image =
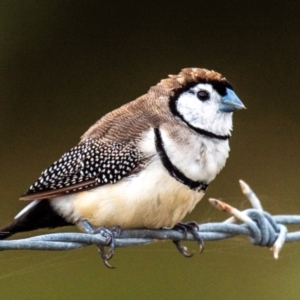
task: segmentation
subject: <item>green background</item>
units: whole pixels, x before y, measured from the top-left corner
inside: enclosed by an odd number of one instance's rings
[[[230,157],[225,168],[209,188],[207,195],[187,219],[202,222],[223,220],[227,216],[208,205],[208,197],[220,197],[240,209],[249,207],[239,189],[238,179],[245,179],[261,198],[265,209],[274,214],[300,214],[299,154],[300,108],[300,20],[299,1],[136,1],[7,1],[0,1],[0,225],[6,225],[24,205],[17,199],[47,166],[76,144],[85,130],[105,113],[147,92],[148,88],[169,74],[175,74],[185,67],[203,67],[218,71],[227,77],[248,109],[235,114]],[[244,236],[219,242],[207,242],[204,253],[187,260],[181,257],[170,242],[118,250],[112,262],[118,268],[112,271],[105,268],[99,258],[95,247],[65,252],[13,251],[0,253],[0,299],[300,299],[300,243],[285,245],[277,262],[268,249],[252,246]],[[187,243],[192,252],[197,252],[195,243]]]

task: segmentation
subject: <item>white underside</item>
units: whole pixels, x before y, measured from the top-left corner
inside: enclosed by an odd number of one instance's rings
[[[151,228],[172,227],[183,219],[187,213],[191,211],[202,198],[205,193],[195,191],[171,177],[163,166],[156,152],[153,130],[149,130],[144,136],[139,146],[146,155],[153,158],[148,166],[140,172],[125,178],[114,184],[109,184],[89,190],[74,194],[66,195],[52,199],[51,203],[55,210],[72,222],[76,222],[86,219],[95,227],[103,226],[110,227],[118,225],[122,228]],[[211,182],[224,165],[229,151],[228,143],[223,141],[214,143],[209,139],[200,137],[184,149],[178,150],[178,146],[169,139],[167,134],[162,128],[162,139],[168,150],[168,155],[174,164],[191,179]]]
[[[191,190],[186,186],[178,182],[170,176],[162,167],[158,160],[137,175],[126,178],[115,184],[110,184],[75,194],[56,198],[51,201],[56,210],[68,217],[71,221],[88,220],[95,227],[103,226],[110,227],[118,225],[122,228],[158,228],[166,226],[171,227],[183,219],[185,215],[193,209],[203,196],[203,192],[196,192]]]

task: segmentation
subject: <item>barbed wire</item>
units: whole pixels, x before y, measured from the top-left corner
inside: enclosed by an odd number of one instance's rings
[[[198,224],[196,233],[198,237],[193,233],[169,229],[161,229],[157,230],[143,229],[123,230],[114,237],[114,247],[123,247],[143,245],[148,244],[162,240],[183,241],[196,241],[200,239],[207,241],[213,241],[226,239],[241,235],[247,236],[252,244],[271,248],[275,259],[277,259],[280,251],[285,242],[292,242],[300,240],[300,231],[292,232],[288,232],[286,225],[291,225],[300,224],[300,215],[272,215],[264,211],[260,201],[250,187],[244,181],[240,180],[239,182],[243,193],[249,201],[252,207],[248,209],[241,211],[220,200],[209,198],[210,203],[215,207],[231,215],[231,217],[223,222],[215,223]],[[28,238],[13,240],[0,240],[0,251],[7,250],[53,250],[58,251],[75,249],[92,245],[97,245],[97,247],[108,246],[111,241],[101,229],[99,233],[57,233],[41,235]],[[112,257],[106,257],[106,261]]]

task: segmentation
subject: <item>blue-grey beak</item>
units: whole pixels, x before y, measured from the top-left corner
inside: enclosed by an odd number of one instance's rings
[[[232,112],[236,110],[244,109],[246,108],[244,105],[235,93],[234,91],[229,88],[226,88],[227,95],[226,93],[226,95],[222,97],[221,102],[221,106],[220,104],[219,110],[223,112]]]

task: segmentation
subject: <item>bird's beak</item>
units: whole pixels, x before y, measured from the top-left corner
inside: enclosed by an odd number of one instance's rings
[[[226,93],[226,95],[222,97],[221,102],[221,106],[220,104],[219,110],[223,112],[232,112],[238,110],[247,108],[244,105],[235,93],[234,91],[228,88],[226,88],[227,95]]]

